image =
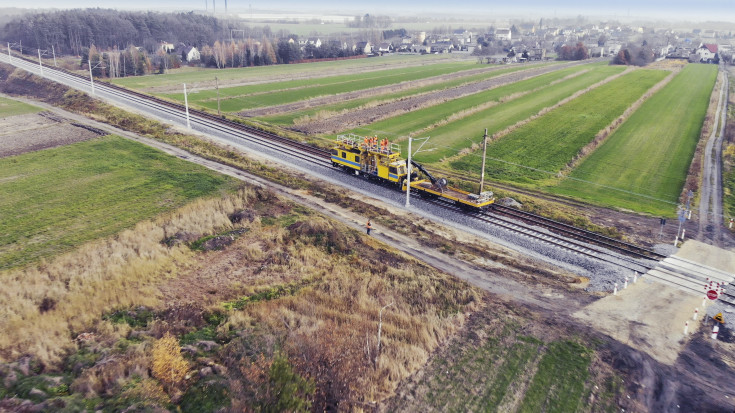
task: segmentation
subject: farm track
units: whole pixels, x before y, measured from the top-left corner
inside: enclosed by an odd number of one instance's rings
[[[727,117],[728,93],[729,89],[728,76],[724,75],[715,117],[715,126],[707,141],[703,156],[703,172],[699,210],[699,230],[697,236],[697,240],[721,247],[726,244],[729,233],[721,231],[724,224],[723,219],[722,196],[723,192],[722,181],[722,149]]]
[[[574,66],[593,63],[588,61],[578,62],[543,67],[505,74],[482,81],[452,88],[410,97],[378,106],[353,111],[323,120],[299,125],[290,129],[308,134],[331,133],[353,128],[412,111],[443,102],[456,99],[502,86]]]

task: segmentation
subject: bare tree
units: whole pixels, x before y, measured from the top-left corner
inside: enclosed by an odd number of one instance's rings
[[[226,47],[222,42],[216,41],[213,47],[213,54],[217,68],[221,68],[225,67],[226,61]]]

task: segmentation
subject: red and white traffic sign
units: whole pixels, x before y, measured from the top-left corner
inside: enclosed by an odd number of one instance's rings
[[[706,294],[708,299],[712,300],[716,300],[717,299],[719,294],[718,293],[716,290],[712,289],[709,289]]]

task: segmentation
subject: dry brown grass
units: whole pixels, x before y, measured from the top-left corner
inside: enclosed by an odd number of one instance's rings
[[[184,232],[206,235],[232,226],[227,215],[244,207],[254,195],[252,190],[243,189],[238,193],[218,199],[199,200],[155,221],[141,222],[134,229],[125,231],[114,237],[89,243],[75,251],[25,268],[0,273],[4,286],[0,293],[0,299],[4,304],[0,310],[0,359],[6,361],[30,354],[46,365],[57,364],[65,352],[73,348],[75,335],[92,326],[104,312],[117,308],[135,305],[153,305],[158,301],[154,285],[162,279],[173,277],[190,263],[192,252],[184,244],[168,248],[160,242],[167,237]]]
[[[281,248],[291,257],[286,265],[270,271],[298,272],[308,283],[294,295],[250,305],[240,311],[232,313],[228,322],[221,330],[239,330],[257,325],[259,330],[278,331],[277,335],[285,337],[283,345],[299,372],[315,381],[317,390],[314,405],[317,410],[332,408],[347,409],[380,400],[391,394],[399,382],[425,363],[430,353],[464,323],[466,311],[474,310],[479,297],[478,291],[415,260],[389,249],[375,240],[318,217],[311,216],[290,226]],[[377,358],[377,333],[380,308],[393,302],[383,313],[381,353]],[[341,249],[345,254],[329,253]]]

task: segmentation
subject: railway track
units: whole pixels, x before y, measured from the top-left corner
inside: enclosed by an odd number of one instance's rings
[[[624,254],[640,258],[645,258],[659,260],[666,258],[666,256],[633,244],[609,237],[587,230],[579,228],[531,213],[495,204],[494,208],[496,212],[546,228],[551,231],[568,237],[584,241],[611,249]]]
[[[192,126],[197,125],[228,134],[245,141],[258,144],[274,150],[287,153],[303,161],[321,166],[330,166],[328,151],[269,132],[199,110],[189,108],[189,116]],[[104,93],[116,97],[145,108],[154,109],[174,118],[185,119],[186,106],[107,83],[95,83],[95,94]],[[52,74],[74,84],[76,89],[89,90],[89,78],[64,69],[45,67],[42,74],[38,65],[27,59],[13,56],[13,63],[27,71],[54,80],[48,75]],[[0,55],[0,59],[7,62],[8,58],[4,55]]]
[[[521,223],[513,217],[506,217],[490,212],[468,212],[455,205],[440,199],[434,199],[434,203],[442,208],[465,214],[478,221],[493,225],[549,245],[583,256],[608,263],[623,268],[640,273],[644,273],[655,267],[655,260],[651,262],[640,261],[641,259],[652,260],[649,256],[640,256],[636,258],[612,251],[608,248],[592,244],[586,241],[557,235],[547,231],[543,231]]]
[[[469,213],[475,219],[568,251],[634,271],[645,273],[656,265],[649,262],[659,260],[665,257],[646,249],[543,217],[514,209],[497,206],[494,210],[495,214],[481,213]],[[192,124],[198,125],[276,150],[282,153],[286,152],[306,162],[316,165],[327,167],[331,164],[329,151],[319,148],[246,125],[197,109],[189,109]],[[97,90],[129,100],[145,107],[154,107],[180,119],[184,118],[184,105],[147,95],[110,84],[97,84]],[[45,70],[55,72],[69,80],[74,80],[76,88],[83,89],[88,85],[88,78],[66,70],[46,68]],[[440,200],[432,200],[435,204],[462,214],[469,214],[459,208]],[[38,65],[23,59],[22,62],[25,69],[33,73],[41,74]],[[15,56],[14,61],[20,60]]]

